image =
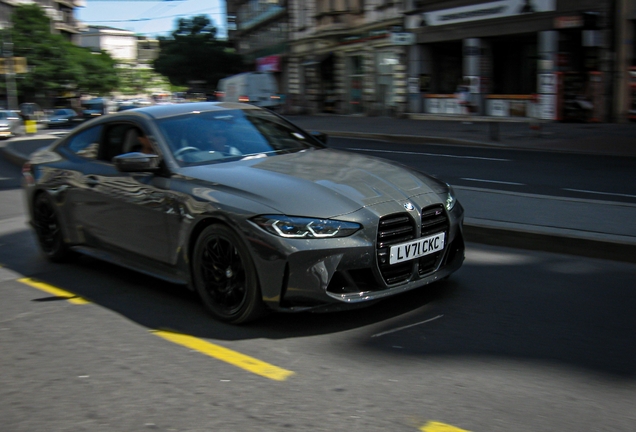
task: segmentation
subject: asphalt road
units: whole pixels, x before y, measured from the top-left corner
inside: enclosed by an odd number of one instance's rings
[[[42,260],[25,222],[17,169],[0,163],[0,270],[0,417],[3,431],[249,431],[421,431],[425,432],[568,431],[636,431],[636,316],[635,265],[540,252],[468,244],[466,264],[450,280],[358,310],[326,314],[277,314],[245,327],[222,325],[206,315],[197,298],[180,287],[88,258],[59,266]]]
[[[511,150],[494,147],[490,148],[432,145],[426,144],[415,144],[359,139],[330,137],[329,146],[386,158],[411,166],[440,178],[455,186],[472,187],[507,191],[517,193],[530,193],[542,195],[632,203],[636,203],[636,159],[613,156],[559,153],[540,151]]]
[[[0,190],[13,189],[20,187],[20,168],[11,163],[0,156]],[[6,209],[0,208],[0,215]]]

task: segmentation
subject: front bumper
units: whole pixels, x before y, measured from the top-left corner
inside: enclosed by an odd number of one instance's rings
[[[444,278],[460,268],[464,260],[463,209],[458,202],[453,210],[446,213],[447,226],[446,230],[447,241],[443,250],[433,255],[402,264],[400,269],[401,277],[397,280],[387,277],[387,266],[379,264],[381,254],[377,239],[377,225],[370,226],[364,223],[365,229],[349,237],[337,239],[291,241],[276,239],[278,244],[263,248],[266,243],[260,239],[250,244],[256,251],[255,263],[257,267],[264,301],[271,309],[293,311],[318,309],[343,308],[377,300],[424,286]],[[418,225],[418,238],[421,231]]]

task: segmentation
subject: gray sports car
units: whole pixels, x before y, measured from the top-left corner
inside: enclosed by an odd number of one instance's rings
[[[448,184],[386,160],[327,148],[325,135],[305,132],[277,114],[243,103],[191,103],[148,107],[103,116],[85,123],[48,147],[35,153],[23,169],[30,220],[44,255],[56,262],[80,252],[196,289],[210,313],[219,320],[240,324],[258,317],[264,310],[293,311],[333,309],[372,301],[423,286],[447,277],[461,266],[464,259],[463,210]]]

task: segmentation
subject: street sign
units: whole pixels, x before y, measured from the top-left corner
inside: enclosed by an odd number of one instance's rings
[[[413,45],[415,42],[415,33],[390,33],[390,40],[393,45]]]

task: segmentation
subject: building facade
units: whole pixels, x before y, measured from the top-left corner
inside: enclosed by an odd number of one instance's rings
[[[289,33],[289,17],[287,0],[227,0],[228,38],[245,62],[246,71],[260,71],[272,73],[277,82],[279,91],[286,96],[288,81],[287,68]]]
[[[80,32],[84,30],[85,26],[80,21],[75,18],[75,8],[86,6],[86,0],[0,0],[0,22],[8,24],[11,20],[11,16],[14,8],[21,5],[34,4],[38,4],[46,13],[52,21],[52,31],[61,34],[73,43],[77,43],[77,38]]]
[[[288,63],[289,84],[288,91],[292,109],[310,112],[328,112],[378,115],[404,112],[406,105],[407,46],[402,37],[404,10],[402,2],[378,0],[319,0],[311,2],[292,0],[289,6],[291,19],[290,46]]]
[[[230,34],[241,54],[248,54],[255,67],[274,45],[267,32],[274,23],[283,27],[287,21],[288,44],[278,41],[276,71],[290,110],[302,112],[334,112],[346,114],[399,115],[407,113],[445,115],[480,115],[498,117],[523,117],[568,121],[621,121],[636,113],[636,69],[634,39],[636,0],[287,0],[228,1],[228,15],[233,18],[236,31]]]
[[[79,46],[85,47],[97,52],[103,50],[109,53],[111,57],[119,61],[132,62],[136,62],[137,58],[137,35],[132,31],[103,26],[89,26],[87,31],[81,33],[79,37]]]
[[[606,98],[612,86],[613,15],[614,2],[610,0],[499,0],[487,2],[463,1],[413,1],[405,17],[405,28],[416,35],[416,43],[409,48],[409,77],[414,83],[409,94],[409,111],[439,114],[456,114],[470,112],[492,116],[510,116],[533,117],[549,120],[574,120],[603,121],[611,110]],[[462,104],[455,95],[459,86],[468,87],[467,104]]]

